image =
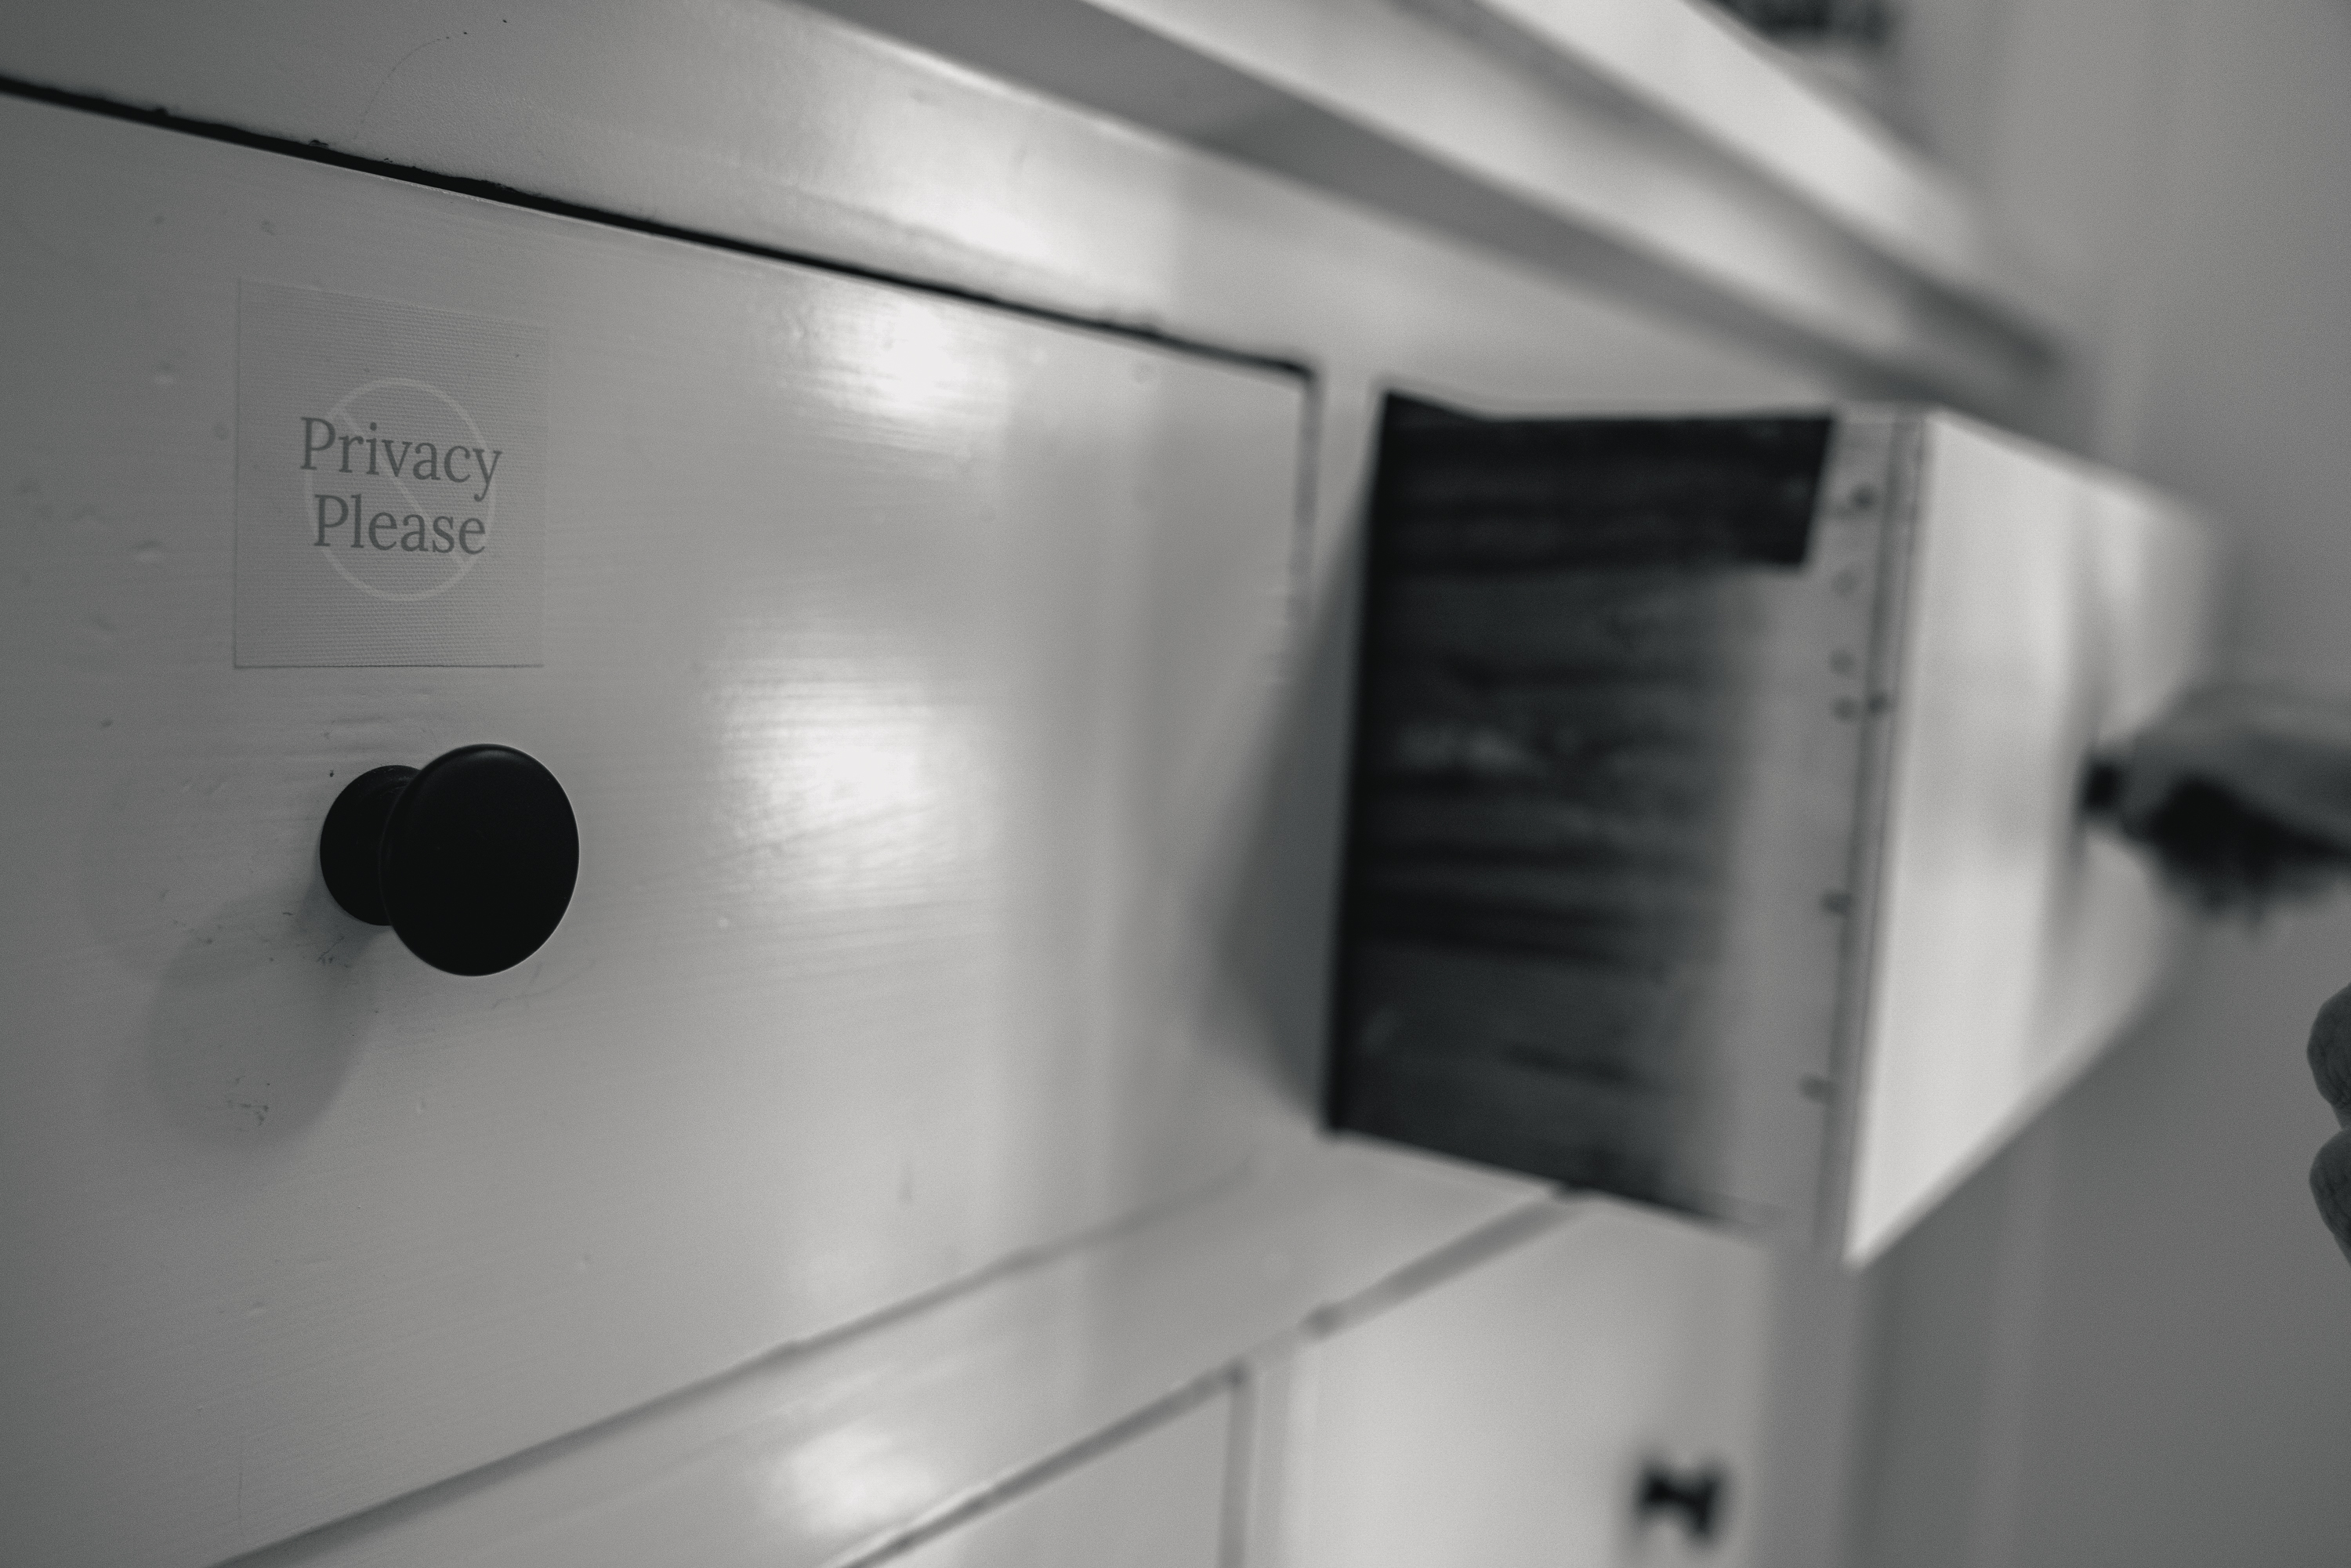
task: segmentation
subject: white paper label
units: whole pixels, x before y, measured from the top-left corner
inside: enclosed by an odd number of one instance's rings
[[[237,666],[534,665],[540,664],[546,427],[546,330],[538,326],[298,287],[244,281],[239,298],[235,660]]]

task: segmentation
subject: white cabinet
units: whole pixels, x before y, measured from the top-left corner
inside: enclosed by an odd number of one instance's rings
[[[1571,1221],[1461,1277],[1319,1343],[1301,1357],[1284,1524],[1285,1568],[1418,1568],[1441,1563],[1486,1568],[1618,1568],[1622,1565],[1703,1563],[1732,1568],[1746,1562],[1763,1369],[1759,1340],[1769,1280],[1765,1259],[1750,1244],[1709,1228],[1596,1198]],[[1692,1507],[1707,1513],[1705,1537],[1696,1531]]]
[[[1853,353],[1905,376],[2013,350],[1973,327],[1885,315],[1888,280],[1799,211],[1740,195],[1744,267],[1687,295],[1545,228],[1521,266],[1430,207],[1405,223],[765,1],[180,6],[118,0],[30,14],[7,32],[0,247],[0,844],[11,886],[0,917],[0,1507],[11,1561],[201,1563],[273,1542],[265,1562],[852,1562],[861,1553],[1104,1554],[1102,1509],[1165,1510],[1170,1560],[1199,1559],[1223,1398],[1041,1483],[1038,1469],[1407,1282],[1447,1277],[1531,1196],[1524,1183],[1311,1140],[1301,1089],[1319,1012],[1354,506],[1380,388],[1533,409],[1823,403],[1844,393]],[[247,283],[526,327],[544,347],[541,638],[517,665],[237,666],[235,525]],[[533,751],[569,789],[585,840],[578,901],[541,956],[508,976],[454,982],[335,910],[309,863],[319,817],[352,771],[485,739]],[[1487,126],[1632,213],[1719,212],[1720,161],[1681,134],[1583,110],[1379,5],[1343,8],[1427,94],[1381,110]],[[1618,1277],[1604,1333],[1679,1341],[1687,1227],[1610,1211],[1625,1257],[1578,1285],[1503,1253],[1503,1279],[1576,1295]],[[1352,1221],[1266,1235],[1268,1144],[1344,1196]],[[1568,1439],[1560,1473],[1612,1520],[1632,1482],[1605,1422]],[[1508,1318],[1476,1269],[1458,1289]]]
[[[1262,1090],[1261,1006],[1221,943],[1266,890],[1251,833],[1284,698],[1303,397],[1299,379],[786,263],[591,225],[21,100],[1,101],[0,362],[9,526],[0,535],[0,726],[6,733],[0,1082],[0,1509],[16,1561],[208,1563],[507,1454],[1231,1173],[1283,1111]],[[531,326],[545,341],[543,640],[535,667],[237,667],[233,662],[238,382],[260,370],[237,317],[242,279]],[[356,772],[487,739],[520,746],[563,781],[583,835],[578,894],[550,943],[520,968],[473,981],[436,972],[325,898],[313,862],[321,814]],[[433,379],[435,348],[387,341],[376,374]]]

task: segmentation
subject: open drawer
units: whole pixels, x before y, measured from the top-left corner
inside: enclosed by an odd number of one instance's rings
[[[1334,1124],[1697,1213],[1805,1228],[1858,1265],[1903,1231],[2116,1038],[2159,977],[2177,920],[2148,866],[2082,820],[2087,756],[2156,715],[2207,667],[2217,563],[2213,537],[2181,507],[2118,476],[1940,411],[1872,407],[1715,418],[1486,421],[1392,398],[1374,504],[1329,1110]]]

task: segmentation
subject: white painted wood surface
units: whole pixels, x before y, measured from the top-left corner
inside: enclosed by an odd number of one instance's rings
[[[232,16],[149,0],[97,0],[26,13],[0,32],[0,70],[32,82],[455,178],[478,180],[622,216],[1306,363],[1319,373],[1314,512],[1306,571],[1318,682],[1303,706],[1299,798],[1321,812],[1341,767],[1350,607],[1347,570],[1376,396],[1388,386],[1499,412],[1641,411],[1826,402],[1855,385],[1843,375],[1730,342],[1704,322],[1626,306],[1571,277],[1497,259],[1425,229],[992,80],[787,4],[693,0],[655,12],[633,5],[424,0],[393,8],[346,0],[244,0]]]
[[[144,0],[32,10],[0,36],[0,70],[22,78],[751,239],[822,233],[827,255],[1034,297],[1050,292],[1079,312],[1163,322],[1238,340],[1299,343],[1300,318],[1249,293],[1247,270],[1210,279],[1199,224],[1264,187],[1196,178],[1201,163],[1140,150],[1102,125],[778,4],[695,0],[654,13],[621,4],[437,0],[398,7],[254,0],[223,10]],[[1238,5],[1203,0],[1003,0],[977,37],[1018,39],[1011,54],[958,57],[1023,81],[1022,61],[1052,67],[1054,37],[1102,26],[1158,40],[1191,76],[1236,80],[1288,111],[1207,138],[1243,159],[1373,208],[1446,230],[1483,210],[1475,243],[1510,254],[1571,289],[1602,288],[1649,313],[1739,335],[1777,355],[1827,355],[1844,375],[1856,364],[1993,409],[2032,395],[2045,333],[2013,331],[2012,289],[1988,313],[1949,279],[1928,276],[1747,162],[1705,146],[1667,111],[1625,114],[1622,87],[1573,94],[1445,23],[1384,0],[1303,0]],[[1087,79],[1081,102],[1165,75],[1158,64]],[[1104,104],[1121,117],[1155,124],[1148,92]],[[1295,227],[1293,185],[1271,227]],[[969,8],[915,6],[939,26]]]
[[[1865,984],[1843,1247],[1848,1262],[1865,1263],[1943,1197],[2085,1069],[2158,990],[2188,918],[2145,857],[2085,820],[2078,807],[2090,753],[2147,722],[2210,670],[2215,649],[2220,559],[2216,535],[2181,504],[2116,475],[1945,413],[1915,422],[1917,472],[1910,483],[1908,585],[1904,589],[1872,960]]]
[[[1500,410],[1687,408],[1825,400],[1838,388],[1824,372],[1737,346],[1714,331],[959,71],[784,5],[698,3],[656,11],[536,4],[394,7],[261,2],[227,10],[100,4],[41,9],[0,28],[0,70],[637,218],[1310,361],[1321,375],[1311,451],[1314,526],[1302,541],[1280,790],[1259,798],[1255,852],[1273,857],[1276,902],[1248,949],[1272,977],[1281,1062],[1254,1061],[1246,1094],[1263,1098],[1224,1126],[1238,1143],[1285,1145],[1311,1116],[1297,1101],[1317,1037],[1332,799],[1343,731],[1349,545],[1376,390],[1387,384]],[[150,1103],[139,1070],[100,1082],[96,1027],[40,1060],[9,1133],[46,1116],[60,1125],[12,1157],[65,1162],[36,1189],[12,1178],[0,1198],[10,1228],[48,1251],[73,1257],[37,1293],[12,1292],[10,1312],[78,1290],[96,1309],[59,1329],[65,1358],[12,1361],[34,1394],[5,1423],[11,1496],[34,1496],[46,1517],[85,1507],[107,1475],[131,1477],[91,1518],[113,1543],[162,1541],[143,1560],[197,1559],[440,1476],[462,1448],[505,1456],[288,1550],[357,1561],[455,1561],[547,1528],[572,1560],[600,1542],[598,1506],[758,1421],[764,1392],[729,1405],[674,1392],[681,1337],[707,1347],[763,1310],[760,1270],[779,1268],[789,1239],[763,1228],[732,1253],[705,1245],[727,1227],[771,1218],[770,1192],[737,1177],[793,1157],[738,1138],[771,1104],[730,1099],[724,1082],[699,1085],[675,1071],[679,1052],[709,1050],[662,1027],[667,1003],[652,988],[592,1009],[575,997],[519,998],[500,1011],[549,1020],[573,1076],[563,1080],[400,1025],[399,996],[380,990],[398,1047],[355,1059],[331,1102],[304,1130],[246,1146],[169,1143],[174,1226],[135,1224],[144,1146],[110,1166],[107,1149],[71,1145],[73,1127]],[[191,168],[236,168],[246,155],[111,128],[121,177],[101,185],[35,134],[50,111],[7,106],[12,186],[47,184],[54,207],[93,227],[26,222],[46,209],[18,202],[10,275],[117,301],[95,332],[69,344],[56,321],[8,317],[63,369],[8,388],[36,434],[79,410],[159,434],[126,458],[99,497],[207,493],[225,524],[227,490],[213,434],[225,366],[204,312],[183,308],[183,245],[267,247],[281,240],[341,255],[391,298],[413,298],[420,265],[434,277],[472,277],[486,253],[451,239],[517,226],[642,260],[673,253],[640,236],[611,235],[397,186],[304,171],[298,177],[378,191],[403,237],[353,259],[381,219],[302,203],[262,214],[209,195]],[[1057,1406],[1028,1374],[1092,1343],[1049,1312],[1034,1321],[1059,1333],[939,1409],[1030,1422],[1012,1437],[971,1437],[932,1502],[956,1509],[1249,1342],[1295,1307],[1278,1271],[1233,1281],[1233,1295],[1176,1297],[1197,1334],[1122,1383],[1107,1349],[1081,1369],[1112,1391],[1099,1405]],[[33,538],[82,560],[101,592],[39,601],[25,644],[89,690],[177,635],[150,605],[210,594],[225,626],[226,576],[169,547],[119,538],[116,519],[135,515],[88,495],[16,491]],[[1514,1184],[1447,1174],[1390,1151],[1354,1148],[1335,1169],[1371,1206],[1363,1224],[1330,1231],[1338,1262],[1387,1269],[1441,1249],[1517,1199]],[[9,998],[79,975],[131,986],[160,956],[167,969],[180,949],[228,950],[197,977],[202,1019],[237,1017],[277,940],[266,919],[177,936],[150,925],[127,959],[109,941],[71,936],[74,915],[10,906],[58,958],[6,970]],[[509,1457],[500,1446],[528,1440],[509,1394],[565,1344],[593,1344],[559,1395],[584,1412],[652,1385],[664,1396],[622,1428],[643,1434],[663,1412],[718,1410],[718,1419],[643,1447],[604,1427]],[[363,1386],[367,1357],[344,1354],[345,1340],[409,1354],[421,1343],[412,1301],[460,1295],[518,1351],[473,1378],[389,1390]],[[473,1179],[528,1105],[526,1145],[577,1155],[580,1169],[601,1117],[638,1118],[619,1146],[660,1151],[635,1187]],[[582,1233],[638,1228],[685,1270],[718,1265],[740,1270],[739,1289],[691,1293],[662,1278],[638,1316],[574,1310],[595,1288],[575,1279],[622,1260],[572,1244]],[[277,725],[286,715],[220,718],[159,689],[126,721],[162,714],[198,738],[177,754],[196,791],[244,788],[237,723]],[[447,1228],[486,1225],[523,1202],[559,1217],[546,1232],[514,1231],[498,1270],[451,1269],[442,1259]],[[118,1423],[138,1400],[166,1400],[180,1416],[101,1456],[120,1470],[57,1467],[73,1423]],[[742,1511],[703,1513],[705,1494],[681,1480],[677,1520],[772,1521],[759,1486],[802,1438],[740,1448]],[[154,840],[10,841],[11,870],[103,852],[90,885],[158,852]],[[684,985],[710,979],[708,1006],[762,982],[724,949],[698,954],[680,937],[660,956]],[[421,685],[390,686],[369,738],[430,746],[438,696]],[[376,1163],[372,1186],[306,1183],[366,1107],[378,1119],[359,1155]],[[935,1367],[984,1336],[964,1324],[934,1343],[935,1360],[877,1349],[839,1396],[862,1398],[882,1364]],[[256,1425],[256,1402],[281,1385],[366,1419]],[[260,1313],[236,1287],[270,1276],[320,1293],[302,1315]],[[535,306],[572,298],[572,263],[497,287]],[[643,483],[632,445],[596,454],[620,508]],[[805,1524],[810,1562],[892,1538]],[[652,303],[632,292],[616,319],[653,310],[717,310],[695,286]],[[1100,1326],[1135,1315],[1118,1291],[1077,1290]],[[150,1359],[118,1353],[175,1313],[196,1339],[151,1343]],[[709,630],[651,619],[613,634],[642,644]],[[592,1048],[631,1027],[657,1034],[668,1056]],[[589,736],[627,709],[611,697],[567,709]],[[390,1282],[387,1294],[322,1285],[352,1262]],[[75,1406],[63,1427],[44,1413],[73,1402],[72,1377],[96,1376],[106,1397]],[[252,852],[251,838],[206,841],[195,859],[219,864]],[[478,671],[463,689],[469,716],[495,706],[493,681]],[[657,760],[629,739],[633,787],[652,788]],[[665,350],[652,333],[632,341],[632,367],[659,363]],[[189,1345],[217,1334],[242,1356],[204,1361]],[[727,277],[775,276],[772,263],[721,258]],[[423,1403],[457,1387],[462,1406],[444,1425]],[[816,1096],[852,1143],[848,1097]],[[819,1424],[822,1403],[781,1400],[791,1420]],[[1100,1190],[1057,1189],[1051,1200],[1083,1208]],[[270,806],[269,832],[310,820]],[[625,1561],[660,1559],[658,1532]],[[305,1346],[298,1356],[268,1354],[277,1343]]]
[[[2063,332],[2064,288],[1991,225],[1972,192],[1856,105],[1792,69],[1773,46],[1705,0],[1416,0],[1476,25],[1483,18],[1609,84],[1785,187],[1881,252],[2040,333]]]
[[[1057,1563],[1100,1568],[1220,1568],[1225,1541],[1223,1527],[1232,1399],[1226,1394],[1008,1503],[973,1522],[892,1560],[908,1568],[1030,1568]]]
[[[942,0],[817,0],[819,5],[985,69],[1179,135],[1298,179],[1677,311],[1702,310],[1723,329],[1767,334],[1933,383],[1947,396],[1997,398],[2015,392],[2053,338],[2051,320],[1953,183],[1896,154],[1785,66],[1677,0],[1509,13],[1464,0],[1009,0],[979,12]]]
[[[206,1562],[486,1461],[1036,1247],[1057,1244],[1228,1176],[1295,1113],[1268,1090],[1280,987],[1320,987],[1276,927],[1241,954],[1281,862],[1258,841],[1272,748],[1289,719],[1302,393],[1298,382],[841,277],[533,214],[55,109],[0,103],[7,144],[5,613],[0,613],[8,770],[5,1103],[6,1501],[10,1534],[54,1562]],[[228,645],[236,284],[254,277],[544,324],[552,361],[543,670],[233,670]],[[556,938],[524,968],[473,983],[440,974],[330,905],[313,870],[317,823],[344,780],[485,738],[522,746],[563,780],[583,828],[580,891]]]
[[[1760,1331],[1770,1291],[1767,1260],[1750,1242],[1611,1200],[1589,1199],[1572,1221],[1458,1280],[1314,1346],[1300,1358],[1301,1406],[1288,1463],[1293,1489],[1283,1522],[1287,1568],[1419,1568],[1431,1563],[1476,1563],[1481,1568],[1592,1568],[1699,1563],[1735,1568],[1750,1561],[1745,1481],[1752,1477],[1761,1419]],[[1683,1472],[1719,1463],[1728,1477],[1718,1538],[1700,1546],[1670,1520],[1641,1521],[1635,1511],[1645,1465],[1655,1460]]]
[[[1376,1311],[1403,1290],[1445,1277],[1428,1262],[1459,1268],[1558,1223],[1570,1213],[1527,1184],[1504,1184],[1450,1165],[1344,1145],[1270,1165],[1192,1207],[1149,1219],[1085,1247],[1023,1263],[977,1287],[822,1344],[782,1351],[714,1384],[261,1553],[248,1568],[372,1568],[389,1564],[465,1563],[481,1568],[610,1568],[680,1560],[705,1568],[863,1563],[920,1542],[950,1539],[1001,1505],[1095,1461],[1088,1454],[1206,1405],[1222,1408],[1244,1361],[1286,1354],[1325,1324]]]

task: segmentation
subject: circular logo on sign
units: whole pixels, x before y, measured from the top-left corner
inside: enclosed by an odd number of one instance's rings
[[[322,418],[305,421],[305,542],[316,545],[340,575],[361,592],[390,601],[423,601],[449,591],[490,553],[496,537],[496,466],[501,455],[465,408],[445,392],[421,380],[395,377],[373,380],[347,392]]]

